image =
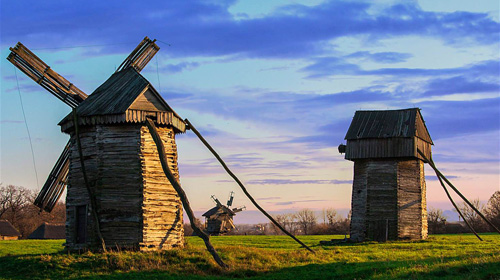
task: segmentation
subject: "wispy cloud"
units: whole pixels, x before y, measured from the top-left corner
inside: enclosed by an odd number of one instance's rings
[[[292,185],[290,184],[297,185],[305,185],[326,184],[352,184],[352,180],[302,180],[280,179],[265,179],[261,180],[251,180],[247,182],[248,184],[263,185]]]
[[[310,200],[297,200],[293,201],[279,202],[274,203],[274,205],[283,206],[292,205],[302,203],[319,202],[323,202],[328,200],[324,200],[312,199]]]
[[[379,63],[395,63],[404,62],[408,59],[412,57],[413,55],[408,53],[388,52],[378,52],[374,53],[367,51],[360,51],[344,56],[347,58],[360,58],[373,61]]]
[[[465,75],[469,77],[495,77],[499,75],[500,70],[498,66],[498,61],[492,60],[477,62],[475,63],[453,68],[430,69],[420,68],[382,68],[371,70],[364,70],[357,64],[350,62],[343,57],[318,57],[313,59],[313,63],[301,69],[301,71],[308,73],[310,78],[317,78],[336,75],[360,75],[362,76],[369,75],[403,77],[431,77],[443,75]]]
[[[459,12],[449,13],[424,11],[414,2],[393,5],[376,13],[371,12],[372,4],[365,2],[339,1],[327,1],[315,6],[293,5],[283,6],[261,18],[237,19],[227,10],[236,2],[230,1],[209,2],[205,1],[192,1],[148,2],[148,6],[137,2],[108,1],[104,2],[88,1],[84,3],[48,2],[41,7],[35,0],[26,2],[12,1],[2,6],[3,43],[13,44],[19,40],[28,41],[38,47],[48,47],[70,45],[106,44],[128,42],[132,38],[142,38],[145,33],[173,44],[168,53],[174,56],[216,56],[237,55],[247,57],[276,57],[280,58],[301,57],[320,54],[331,51],[332,46],[327,42],[336,38],[365,35],[371,41],[400,36],[416,35],[439,39],[448,44],[494,44],[500,40],[499,24],[484,13]],[[129,49],[117,44],[112,48],[104,48],[103,51],[123,51]],[[64,11],[64,17],[55,15],[52,11]],[[382,56],[378,60],[385,61],[392,60]],[[113,15],[113,23],[109,22],[110,15]],[[67,34],[78,34],[78,36],[67,36]],[[71,18],[70,24],[65,18]]]
[[[257,200],[261,201],[272,200],[278,200],[282,198],[280,197],[265,197],[261,198],[257,198]]]

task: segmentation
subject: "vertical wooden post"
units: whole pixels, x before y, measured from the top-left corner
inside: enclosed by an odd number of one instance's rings
[[[168,166],[168,162],[165,150],[165,148],[153,121],[147,117],[146,124],[155,143],[156,144],[162,168],[166,176],[178,194],[181,200],[187,215],[190,221],[191,226],[196,234],[203,239],[207,249],[211,254],[215,261],[223,268],[229,268],[229,266],[222,261],[215,249],[212,245],[207,234],[200,229],[197,224],[187,196],[180,185],[177,181],[174,176],[171,172]]]

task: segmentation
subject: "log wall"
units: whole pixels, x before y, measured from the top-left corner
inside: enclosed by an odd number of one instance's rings
[[[417,159],[395,160],[397,159],[373,160],[356,160],[354,166],[354,174],[352,200],[351,233],[351,239],[357,242],[368,240],[380,241],[402,239],[427,239],[427,221],[425,193],[425,179],[423,169],[423,162]]]
[[[367,192],[366,217],[366,224],[367,230],[366,237],[370,240],[382,241],[389,240],[393,240],[397,239],[397,182],[396,178],[397,166],[397,161],[393,160],[385,160],[381,161],[366,161]]]
[[[66,248],[74,250],[90,247],[88,246],[97,246],[95,235],[95,226],[89,211],[87,214],[87,225],[86,227],[87,243],[79,244],[76,239],[77,233],[77,225],[76,227],[77,218],[76,207],[86,205],[90,208],[90,202],[85,185],[78,153],[76,139],[72,133],[70,140],[70,157],[66,203]],[[97,155],[98,154],[96,142],[97,138],[96,131],[96,127],[81,127],[80,132],[80,140],[84,157],[85,166],[89,181],[91,184],[97,181],[98,168]]]
[[[366,236],[366,214],[367,192],[367,174],[366,170],[367,160],[358,160],[354,162],[354,170],[353,187],[351,205],[351,214],[350,235],[350,239],[356,242],[360,242],[364,240]]]
[[[183,244],[182,219],[182,209],[181,204],[165,176],[161,177],[157,170],[162,172],[158,157],[150,147],[151,146],[144,132],[147,128],[138,124],[128,124],[126,125],[106,125],[84,126],[80,127],[80,137],[87,174],[94,193],[96,197],[97,208],[102,234],[107,246],[113,248],[118,247],[136,249],[166,249]],[[71,144],[70,167],[68,178],[66,235],[67,240],[66,245],[71,250],[93,247],[98,247],[99,243],[96,236],[94,222],[89,210],[87,217],[87,242],[83,244],[76,243],[76,206],[87,205],[90,209],[90,204],[81,169],[75,136],[71,133]],[[162,134],[167,150],[171,151],[172,165],[178,178],[176,145],[172,128],[162,128]],[[176,215],[180,217],[174,222]]]
[[[398,163],[398,228],[398,237],[401,239],[427,239],[427,220],[426,197],[426,188],[424,170],[424,163],[420,160],[407,160]]]
[[[167,249],[175,247],[182,247],[184,243],[183,220],[182,204],[175,190],[166,177],[161,166],[158,153],[157,148],[146,126],[142,126],[141,131],[141,150],[142,174],[144,189],[143,208],[142,206],[144,224],[143,229],[143,240],[140,245],[142,250],[155,249]],[[177,162],[177,151],[174,132],[172,128],[164,127],[159,127],[158,131],[165,147],[169,167],[176,179],[179,180],[179,176]]]

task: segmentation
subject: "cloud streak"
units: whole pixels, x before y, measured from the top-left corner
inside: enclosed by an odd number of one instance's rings
[[[366,2],[338,1],[327,1],[315,6],[293,5],[283,6],[261,18],[237,19],[228,10],[236,1],[171,1],[167,4],[161,1],[150,1],[147,5],[137,2],[109,1],[87,1],[83,3],[55,2],[46,2],[42,5],[38,2],[32,0],[27,2],[11,1],[2,6],[3,44],[11,44],[19,40],[28,41],[38,48],[69,45],[107,44],[129,41],[133,38],[142,38],[145,33],[173,44],[168,53],[176,57],[197,56],[221,56],[234,55],[252,58],[260,57],[293,58],[329,53],[332,47],[328,41],[349,36],[365,36],[372,42],[387,38],[416,35],[439,39],[448,44],[460,44],[465,40],[470,44],[496,44],[500,38],[500,25],[483,13],[456,12],[451,13],[423,11],[416,3],[410,2],[391,6],[378,13],[371,12],[372,5]],[[383,62],[400,61],[405,58],[387,54],[379,54],[372,58]],[[102,52],[125,51],[123,46],[117,45],[112,48],[103,48]],[[55,11],[65,11],[63,15]],[[108,21],[112,14],[113,22]]]
[[[264,179],[262,180],[251,180],[247,182],[248,184],[261,185],[305,185],[326,184],[352,184],[352,180],[302,180],[280,179]]]

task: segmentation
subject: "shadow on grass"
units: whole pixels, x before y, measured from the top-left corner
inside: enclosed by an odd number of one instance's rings
[[[290,267],[264,272],[257,272],[250,270],[236,270],[224,272],[216,268],[205,259],[194,256],[190,258],[182,257],[174,254],[168,256],[169,266],[174,267],[173,271],[150,269],[146,271],[140,271],[124,272],[109,259],[89,257],[66,265],[48,260],[30,258],[4,257],[0,258],[0,267],[2,271],[0,278],[13,279],[59,279],[63,278],[84,279],[177,279],[181,280],[190,279],[324,279],[446,279],[500,279],[500,262],[486,262],[460,263],[461,257],[434,258],[412,261],[365,262],[353,263],[338,262],[325,264],[311,264],[300,266]],[[183,270],[185,266],[189,267],[188,271]]]
[[[491,279],[493,280],[500,279],[500,263],[496,262],[492,262],[479,264],[464,264],[452,267],[435,267],[425,271],[404,271],[404,268],[408,268],[408,262],[367,262],[369,263],[345,264],[336,263],[328,264],[313,264],[290,268],[285,268],[280,270],[264,273],[258,273],[254,276],[232,272],[222,275],[182,275],[159,271],[142,272],[120,273],[109,275],[90,276],[82,279],[104,279],[108,280],[119,279],[171,279],[175,280],[196,279],[202,279],[206,280],[217,279],[277,279],[275,280],[304,279],[310,280],[319,279]]]
[[[0,257],[0,259],[3,258],[12,257],[16,258],[21,257],[38,256],[43,255],[61,255],[66,253],[64,249],[59,251],[47,253],[30,253],[16,254],[12,254],[8,253],[4,256]]]
[[[167,270],[176,271],[186,271],[186,273],[201,271],[214,275],[220,274],[220,269],[212,264],[208,258],[195,255],[188,256],[180,254],[175,250],[153,254],[135,253],[129,254],[112,253],[108,254],[95,254],[91,253],[81,254],[48,254],[33,256],[26,255],[22,256],[10,256],[0,257],[0,279],[79,279],[83,278],[92,279],[101,277],[114,277],[117,275],[127,278],[137,275],[148,274],[157,275],[155,274],[170,275]],[[132,270],[144,270],[140,272],[135,272]]]

